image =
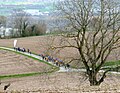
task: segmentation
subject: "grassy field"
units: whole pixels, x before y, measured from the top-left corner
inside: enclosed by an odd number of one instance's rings
[[[120,60],[116,61],[110,61],[105,63],[104,66],[120,66]]]

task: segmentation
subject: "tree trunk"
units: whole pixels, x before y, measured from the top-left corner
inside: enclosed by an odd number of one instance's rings
[[[96,86],[100,85],[97,80],[97,75],[96,71],[93,71],[91,69],[89,75],[88,73],[89,77],[90,86]]]
[[[104,80],[106,76],[106,73],[108,72],[104,72],[100,80],[97,80],[97,75],[96,71],[94,71],[90,70],[88,74],[89,76],[90,87],[91,86],[99,86]]]
[[[96,79],[96,76],[89,76],[89,78],[90,86],[94,86],[99,85]]]

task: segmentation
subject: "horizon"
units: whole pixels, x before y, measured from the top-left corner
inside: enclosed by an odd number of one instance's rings
[[[31,0],[31,3],[30,1],[29,3],[30,0],[25,0],[17,1],[14,0],[10,1],[4,1],[6,2],[0,1],[0,15],[3,16],[9,16],[15,8],[17,11],[17,9],[26,10],[35,10],[36,11],[37,10],[43,13],[46,12],[50,12],[54,10],[53,3],[54,0]],[[32,2],[34,1],[35,1],[37,2]],[[15,2],[12,2],[13,1]]]

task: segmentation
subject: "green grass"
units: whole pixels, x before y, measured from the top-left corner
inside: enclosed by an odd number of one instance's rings
[[[6,75],[0,76],[0,80],[1,79],[14,78],[24,77],[28,76],[39,75],[43,73],[27,73],[25,74],[18,74],[10,75]]]
[[[2,75],[1,74],[0,79],[5,79],[16,78],[25,77],[32,76],[45,74],[49,74],[53,72],[59,70],[56,68],[53,69],[47,72],[39,72],[31,73],[19,74],[7,75]]]
[[[120,60],[116,60],[118,61],[113,61],[107,62],[103,65],[102,70],[109,70],[110,68],[111,71],[115,71],[120,72]]]
[[[103,70],[106,70],[117,67],[119,66],[120,68],[120,60],[115,60],[117,61],[113,61],[105,62],[105,63],[102,67]],[[85,69],[85,67],[83,66],[81,66],[80,69]],[[77,67],[75,66],[70,66],[73,68],[77,69]],[[78,69],[79,69],[79,68],[78,67]],[[115,71],[115,70],[114,69],[114,71]]]
[[[103,65],[105,66],[119,66],[120,64],[120,60],[116,61],[107,62]]]

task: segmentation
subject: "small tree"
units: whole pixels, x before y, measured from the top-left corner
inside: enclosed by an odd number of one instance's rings
[[[76,59],[75,59],[71,61],[78,60],[84,64],[89,80],[91,86],[96,85],[100,85],[104,80],[106,76],[106,73],[111,70],[110,69],[105,71],[104,72],[102,76],[98,78],[98,74],[101,68],[105,63],[108,57],[111,53],[114,50],[120,47],[120,17],[119,4],[117,7],[117,4],[111,0],[63,0],[65,1],[60,1],[59,6],[56,7],[61,11],[61,15],[63,18],[68,20],[68,23],[71,28],[72,26],[72,31],[68,33],[61,35],[63,36],[61,45],[52,46],[55,48],[53,49],[64,48],[73,48],[77,49],[79,57],[80,58]]]
[[[42,35],[46,33],[46,24],[44,23],[39,23],[35,25],[35,30],[34,28],[35,32],[35,35]]]
[[[32,24],[34,25],[30,26],[27,28],[27,32],[28,36],[35,36],[42,35],[46,33],[46,24],[44,23],[40,23],[36,24]]]

